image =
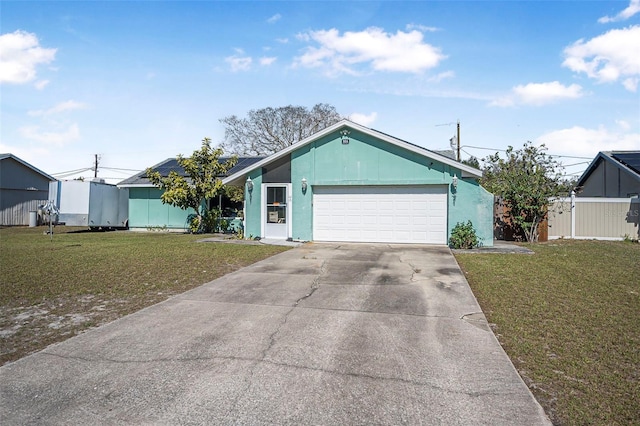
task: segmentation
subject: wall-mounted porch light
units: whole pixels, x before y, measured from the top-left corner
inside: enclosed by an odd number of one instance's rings
[[[343,130],[339,133],[342,135],[341,138],[342,144],[349,144],[350,141],[348,136],[350,133],[350,131],[346,130]]]
[[[253,182],[250,177],[248,177],[246,183],[247,188],[248,192],[252,192],[254,186]]]
[[[457,190],[458,182],[458,178],[456,174],[454,174],[454,177],[452,179],[452,185],[455,191],[456,188]]]
[[[301,181],[301,187],[303,192],[306,192],[308,185],[307,179],[303,177]]]

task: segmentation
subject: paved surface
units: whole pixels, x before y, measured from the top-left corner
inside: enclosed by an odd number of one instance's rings
[[[489,253],[502,254],[534,254],[534,251],[531,250],[514,242],[509,241],[493,240],[493,246],[489,247],[481,247],[473,249],[463,249],[453,250],[454,252],[459,253],[464,253],[469,254],[476,253],[485,254]]]
[[[488,328],[474,297],[447,247],[366,245],[306,244],[258,263],[183,294],[0,368],[0,424],[354,424],[538,425],[550,424]]]

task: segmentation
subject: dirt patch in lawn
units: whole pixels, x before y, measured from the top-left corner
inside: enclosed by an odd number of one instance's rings
[[[56,227],[53,239],[43,233],[43,228],[20,228],[0,228],[0,365],[13,361],[43,348],[161,301],[287,249],[286,247],[218,243],[198,244],[203,235],[124,232],[77,232],[77,228]]]

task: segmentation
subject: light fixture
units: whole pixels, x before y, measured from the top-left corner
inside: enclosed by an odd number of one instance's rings
[[[454,189],[457,189],[458,183],[458,178],[456,174],[455,173],[452,179],[452,184]]]
[[[246,183],[247,188],[248,192],[252,192],[253,188],[254,187],[253,182],[250,177],[248,177]]]
[[[303,193],[304,192],[306,192],[308,186],[307,179],[303,177],[301,181],[301,185]]]
[[[348,135],[351,133],[347,130],[345,129],[340,132],[340,133],[342,136],[341,138],[342,144],[349,144],[350,141]]]

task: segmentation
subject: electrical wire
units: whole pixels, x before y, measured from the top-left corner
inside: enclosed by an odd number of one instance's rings
[[[55,175],[71,174],[83,172],[89,170],[94,170],[91,168],[82,168],[84,169],[79,169],[61,172],[56,173],[52,173],[53,177]]]

